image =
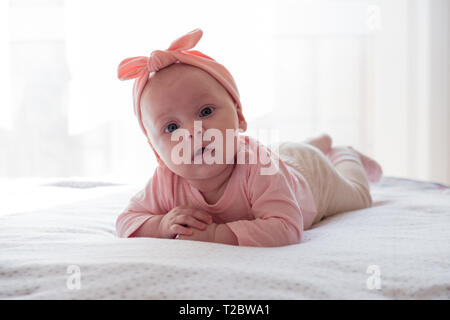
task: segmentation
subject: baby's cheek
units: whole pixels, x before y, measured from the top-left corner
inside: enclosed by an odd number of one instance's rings
[[[177,160],[178,156],[174,154],[172,154],[172,149],[170,148],[165,147],[162,151],[162,155],[165,163],[171,166],[172,167],[173,165],[178,163]]]
[[[189,150],[180,143],[178,142],[172,142],[172,144],[167,144],[163,146],[162,147],[162,153],[166,162],[171,163],[175,165],[180,165],[187,161],[191,159],[191,154],[190,156],[191,151]]]
[[[233,144],[233,141],[226,142],[224,146],[224,159],[225,163],[234,163],[236,154],[237,154],[238,148],[238,141],[239,140],[235,139]]]

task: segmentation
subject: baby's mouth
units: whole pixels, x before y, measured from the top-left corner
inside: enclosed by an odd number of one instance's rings
[[[203,147],[201,148],[199,148],[195,153],[192,158],[192,161],[199,156],[204,154],[209,151],[210,149],[211,148]],[[211,150],[212,152],[214,149]]]

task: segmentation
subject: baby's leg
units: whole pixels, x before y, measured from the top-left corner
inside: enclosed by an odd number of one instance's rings
[[[349,149],[332,148],[326,155],[320,150],[312,144],[307,143],[283,142],[278,145],[278,153],[283,161],[299,171],[306,179],[311,189],[317,209],[317,214],[312,223],[315,223],[326,217],[342,212],[365,208],[370,206],[372,201],[370,194],[369,185],[365,171],[356,152]]]
[[[360,209],[371,206],[372,201],[370,193],[369,183],[366,175],[367,171],[361,160],[363,155],[356,152],[354,149],[342,147],[338,148],[332,148],[332,140],[330,136],[325,133],[317,137],[307,140],[306,143],[313,145],[324,153],[335,167],[330,169],[329,163],[325,163],[321,166],[323,170],[331,170],[336,172],[327,174],[329,186],[321,189],[328,194],[322,200],[328,199],[328,204],[321,208],[326,208],[322,218],[328,216],[341,212]],[[372,159],[365,157],[367,163]],[[376,167],[372,164],[371,168]]]
[[[277,149],[281,159],[302,173],[308,182],[311,188],[318,213],[314,220],[314,224],[324,218],[338,213],[366,208],[371,206],[372,202],[370,192],[368,174],[365,172],[377,172],[372,176],[371,181],[376,182],[381,176],[381,169],[375,161],[361,154],[355,150],[349,147],[338,147],[331,148],[331,138],[325,134],[317,138],[308,140],[306,143],[284,142],[277,144]],[[328,148],[327,152],[323,151]]]
[[[339,161],[345,158],[356,159],[363,167],[368,179],[370,183],[375,183],[379,181],[382,175],[382,169],[380,165],[374,160],[368,157],[349,146],[350,147],[337,147],[331,148],[325,155],[335,164]]]
[[[325,154],[330,151],[332,145],[332,141],[331,137],[327,134],[323,134],[319,136],[314,138],[307,139],[305,142],[306,143],[314,146],[320,150]]]
[[[334,167],[335,174],[329,175],[330,179],[327,189],[326,187],[328,203],[323,217],[331,216],[337,213],[370,207],[372,203],[372,199],[370,193],[369,181],[365,169],[357,152],[350,148],[344,147],[334,147],[326,154]]]
[[[347,147],[357,153],[358,157],[362,164],[370,182],[374,183],[378,182],[382,175],[382,170],[378,163],[372,159],[362,154],[355,150],[351,147]],[[327,134],[322,134],[320,136],[306,140],[305,143],[309,144],[314,146],[323,152],[328,157],[330,156],[330,152],[332,152],[332,141],[331,137]],[[342,148],[346,147],[340,147],[341,152],[342,154]]]

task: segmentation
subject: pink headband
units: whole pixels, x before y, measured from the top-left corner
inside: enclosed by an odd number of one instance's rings
[[[145,135],[148,136],[142,121],[140,105],[140,100],[142,92],[150,76],[150,72],[156,72],[163,68],[175,63],[179,62],[197,67],[207,72],[212,76],[226,89],[233,99],[236,104],[237,109],[241,109],[240,97],[237,87],[231,74],[225,67],[209,57],[198,51],[193,50],[187,51],[195,46],[201,38],[203,33],[201,29],[196,29],[174,41],[167,50],[156,50],[151,53],[150,57],[139,56],[126,59],[121,62],[118,68],[118,76],[120,80],[127,80],[136,78],[133,88],[133,96],[134,112]]]

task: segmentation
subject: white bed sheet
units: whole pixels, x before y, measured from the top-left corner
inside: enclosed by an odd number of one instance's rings
[[[48,195],[62,189],[67,194],[85,191],[91,198],[52,207],[0,214],[0,298],[5,299],[450,299],[450,189],[438,185],[385,177],[381,183],[372,187],[372,193],[375,204],[372,208],[340,214],[325,220],[305,232],[302,244],[273,248],[241,247],[202,242],[147,238],[121,239],[116,237],[114,225],[116,217],[126,205],[129,199],[143,185],[107,185],[90,188],[88,184],[76,189],[69,183],[36,188]]]

